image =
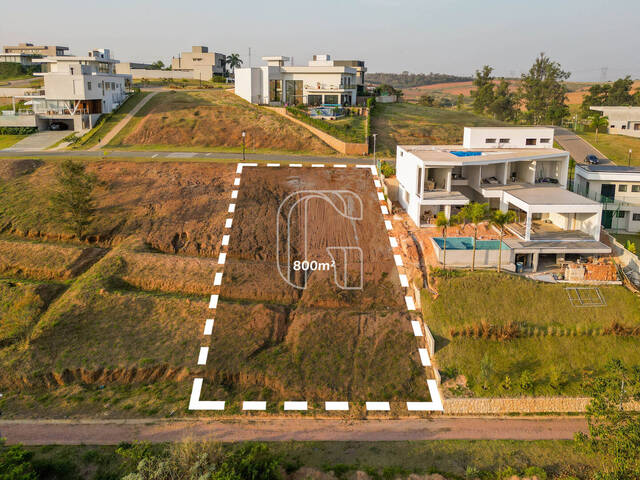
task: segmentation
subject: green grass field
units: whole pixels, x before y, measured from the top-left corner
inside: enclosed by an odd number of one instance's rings
[[[366,117],[362,115],[353,115],[347,116],[334,120],[326,120],[318,118],[311,118],[305,112],[292,108],[288,110],[289,114],[302,121],[327,133],[345,142],[356,143],[363,143],[367,142],[366,129]]]
[[[573,307],[563,286],[541,283],[492,272],[477,272],[439,281],[438,288],[440,295],[435,301],[425,292],[423,296],[423,313],[426,322],[436,338],[437,348],[436,358],[444,378],[466,377],[466,388],[459,389],[454,393],[479,396],[547,395],[579,396],[583,394],[581,383],[586,374],[600,371],[610,358],[622,358],[631,365],[640,364],[640,340],[636,335],[622,336],[606,333],[616,324],[632,329],[640,327],[640,300],[622,286],[600,286],[607,306],[595,307]],[[532,379],[532,385],[521,386],[520,379],[525,370]],[[482,363],[489,367],[483,371]]]
[[[457,478],[506,478],[523,473],[532,467],[542,468],[549,478],[585,478],[594,473],[597,467],[596,459],[577,452],[571,441],[465,441],[434,440],[436,441],[362,442],[269,442],[269,450],[278,457],[280,465],[288,472],[293,472],[303,467],[310,469],[292,478],[334,478],[349,479],[354,478],[357,471],[365,472],[371,479],[405,479],[412,474],[440,473],[448,479]],[[82,478],[89,479],[119,478],[135,470],[136,461],[127,456],[116,453],[116,446],[96,446],[84,445],[74,446],[53,445],[27,448],[34,453],[33,464],[45,471],[63,473],[64,478],[74,480]],[[199,446],[157,444],[149,449],[152,454],[156,455],[172,450],[185,452],[196,450]],[[232,451],[243,445],[226,443],[218,446],[213,444],[208,447],[215,452],[217,448],[224,452]],[[467,477],[468,472],[476,472],[475,476]],[[320,476],[332,472],[334,477]],[[124,452],[131,446],[122,445]]]
[[[0,150],[11,147],[12,146],[21,140],[27,137],[27,135],[0,135]]]
[[[377,133],[377,149],[381,156],[388,157],[395,157],[396,145],[409,144],[461,144],[464,126],[499,126],[507,124],[492,119],[476,115],[469,112],[429,107],[411,103],[397,103],[395,104],[378,104],[375,109],[371,121],[373,133]]]
[[[107,116],[104,121],[101,121],[99,125],[95,127],[84,135],[82,139],[72,146],[75,148],[81,148],[83,149],[92,147],[98,144],[100,140],[132,110],[150,93],[148,92],[137,92],[130,96],[118,110]]]
[[[599,133],[597,143],[595,140],[595,133],[591,132],[579,133],[579,135],[590,143],[612,161],[618,165],[629,165],[629,153],[630,148],[632,151],[630,164],[636,166],[640,165],[640,138],[635,138],[622,135],[614,135]]]

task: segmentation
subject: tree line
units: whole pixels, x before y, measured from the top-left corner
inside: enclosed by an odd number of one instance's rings
[[[441,83],[449,83],[470,81],[473,77],[463,76],[459,76],[432,72],[427,74],[422,73],[414,74],[405,71],[401,73],[368,73],[366,77],[368,82],[376,84],[386,84],[396,88],[405,88],[436,84]]]
[[[559,63],[553,61],[542,52],[535,60],[528,72],[521,75],[516,89],[510,80],[503,77],[497,79],[492,75],[494,68],[486,65],[476,72],[473,82],[475,89],[471,91],[473,111],[478,114],[489,115],[500,121],[514,121],[536,125],[543,124],[559,124],[565,116],[569,115],[569,109],[566,103],[567,86],[564,82],[570,77],[570,72],[564,71]]]

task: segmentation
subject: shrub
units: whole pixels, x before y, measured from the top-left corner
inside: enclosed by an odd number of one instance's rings
[[[545,480],[547,479],[547,475],[545,470],[539,467],[533,466],[534,467],[529,467],[525,469],[523,473],[525,477],[529,477],[530,478],[535,476],[538,480]]]
[[[533,386],[533,379],[531,374],[528,370],[524,370],[521,374],[520,381],[520,386],[521,390],[525,392],[529,392],[532,390]]]
[[[35,133],[38,131],[37,127],[0,127],[0,135],[27,135]]]
[[[395,175],[396,172],[394,167],[389,163],[383,161],[381,164],[380,169],[381,173],[386,177],[390,177]]]

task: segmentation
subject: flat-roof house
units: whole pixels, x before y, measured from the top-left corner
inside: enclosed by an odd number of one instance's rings
[[[56,56],[61,56],[66,54],[64,53],[70,49],[68,47],[60,46],[34,45],[31,43],[20,43],[15,46],[3,46],[2,51],[0,54],[0,63],[19,63],[24,66],[31,66],[35,63],[34,60],[40,58],[51,55]]]
[[[192,78],[208,81],[215,76],[222,76],[226,75],[226,57],[223,53],[209,52],[208,47],[204,46],[192,46],[191,52],[183,52],[177,58],[173,56],[171,66],[173,71],[191,72]]]
[[[471,202],[489,203],[492,209],[513,210],[518,214],[518,221],[507,228],[517,237],[506,242],[515,254],[529,255],[529,263],[537,264],[538,254],[582,254],[608,253],[610,249],[599,242],[602,207],[600,203],[567,190],[569,152],[553,148],[554,132],[552,128],[499,128],[465,128],[463,145],[401,145],[397,147],[396,172],[399,185],[399,201],[417,226],[433,226],[440,210],[448,217],[457,213],[461,207]]]
[[[118,60],[112,59],[109,49],[94,49],[85,56],[50,56],[40,60],[43,71],[34,75],[44,77],[44,90],[35,94],[16,97],[27,101],[32,107],[30,124],[46,130],[52,122],[64,122],[74,131],[92,127],[100,115],[111,112],[126,99],[131,79],[130,75],[115,74],[115,65]],[[12,117],[11,112],[3,112],[2,125],[7,126]],[[24,126],[24,118],[15,118],[20,126]],[[13,112],[15,117],[19,117],[18,112]]]
[[[608,118],[609,123],[607,129],[608,134],[617,134],[640,138],[640,107],[622,106],[592,106],[590,110],[598,111]]]
[[[573,188],[575,192],[603,204],[602,223],[603,228],[635,233],[640,232],[640,167],[634,167],[610,165],[589,165],[577,164],[575,170],[575,176]]]
[[[319,105],[355,105],[357,96],[357,82],[359,77],[357,67],[335,65],[328,55],[316,55],[312,61],[306,66],[285,66],[285,62],[289,62],[289,57],[277,56],[261,58],[267,62],[267,66],[235,69],[235,94],[252,103],[268,105],[294,105],[298,104]]]

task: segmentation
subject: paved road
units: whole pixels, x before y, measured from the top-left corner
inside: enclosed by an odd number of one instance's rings
[[[34,421],[0,421],[0,437],[5,437],[8,443],[22,443],[30,445],[49,444],[116,444],[121,441],[141,440],[155,442],[177,441],[185,439],[203,439],[229,442],[248,441],[383,441],[457,439],[512,439],[516,440],[571,439],[576,431],[586,431],[585,419],[574,417],[505,418],[487,418],[451,417],[448,418],[350,421],[327,419],[246,419],[221,421],[199,420],[102,420],[72,421],[66,420]]]
[[[602,165],[613,164],[610,160],[606,159],[606,156],[603,154],[592,145],[571,131],[567,129],[559,127],[555,127],[555,140],[566,150],[570,152],[570,154],[577,163],[584,163],[585,157],[589,154],[594,154],[599,158]]]
[[[43,158],[47,156],[63,157],[97,157],[113,159],[142,158],[161,160],[200,159],[227,159],[242,162],[242,153],[218,152],[191,152],[169,151],[127,151],[109,150],[97,152],[73,150],[75,151],[47,151],[37,152],[37,156]],[[271,154],[247,153],[245,161],[250,162],[255,161],[301,163],[339,163],[362,164],[372,164],[373,161],[371,157],[314,156],[306,155]],[[0,150],[0,157],[16,158],[21,157],[34,157],[34,151],[14,150]]]
[[[119,122],[102,138],[98,144],[88,150],[92,151],[96,151],[100,149],[105,147],[125,126],[136,114],[148,101],[158,93],[158,91],[154,91],[146,96]]]

